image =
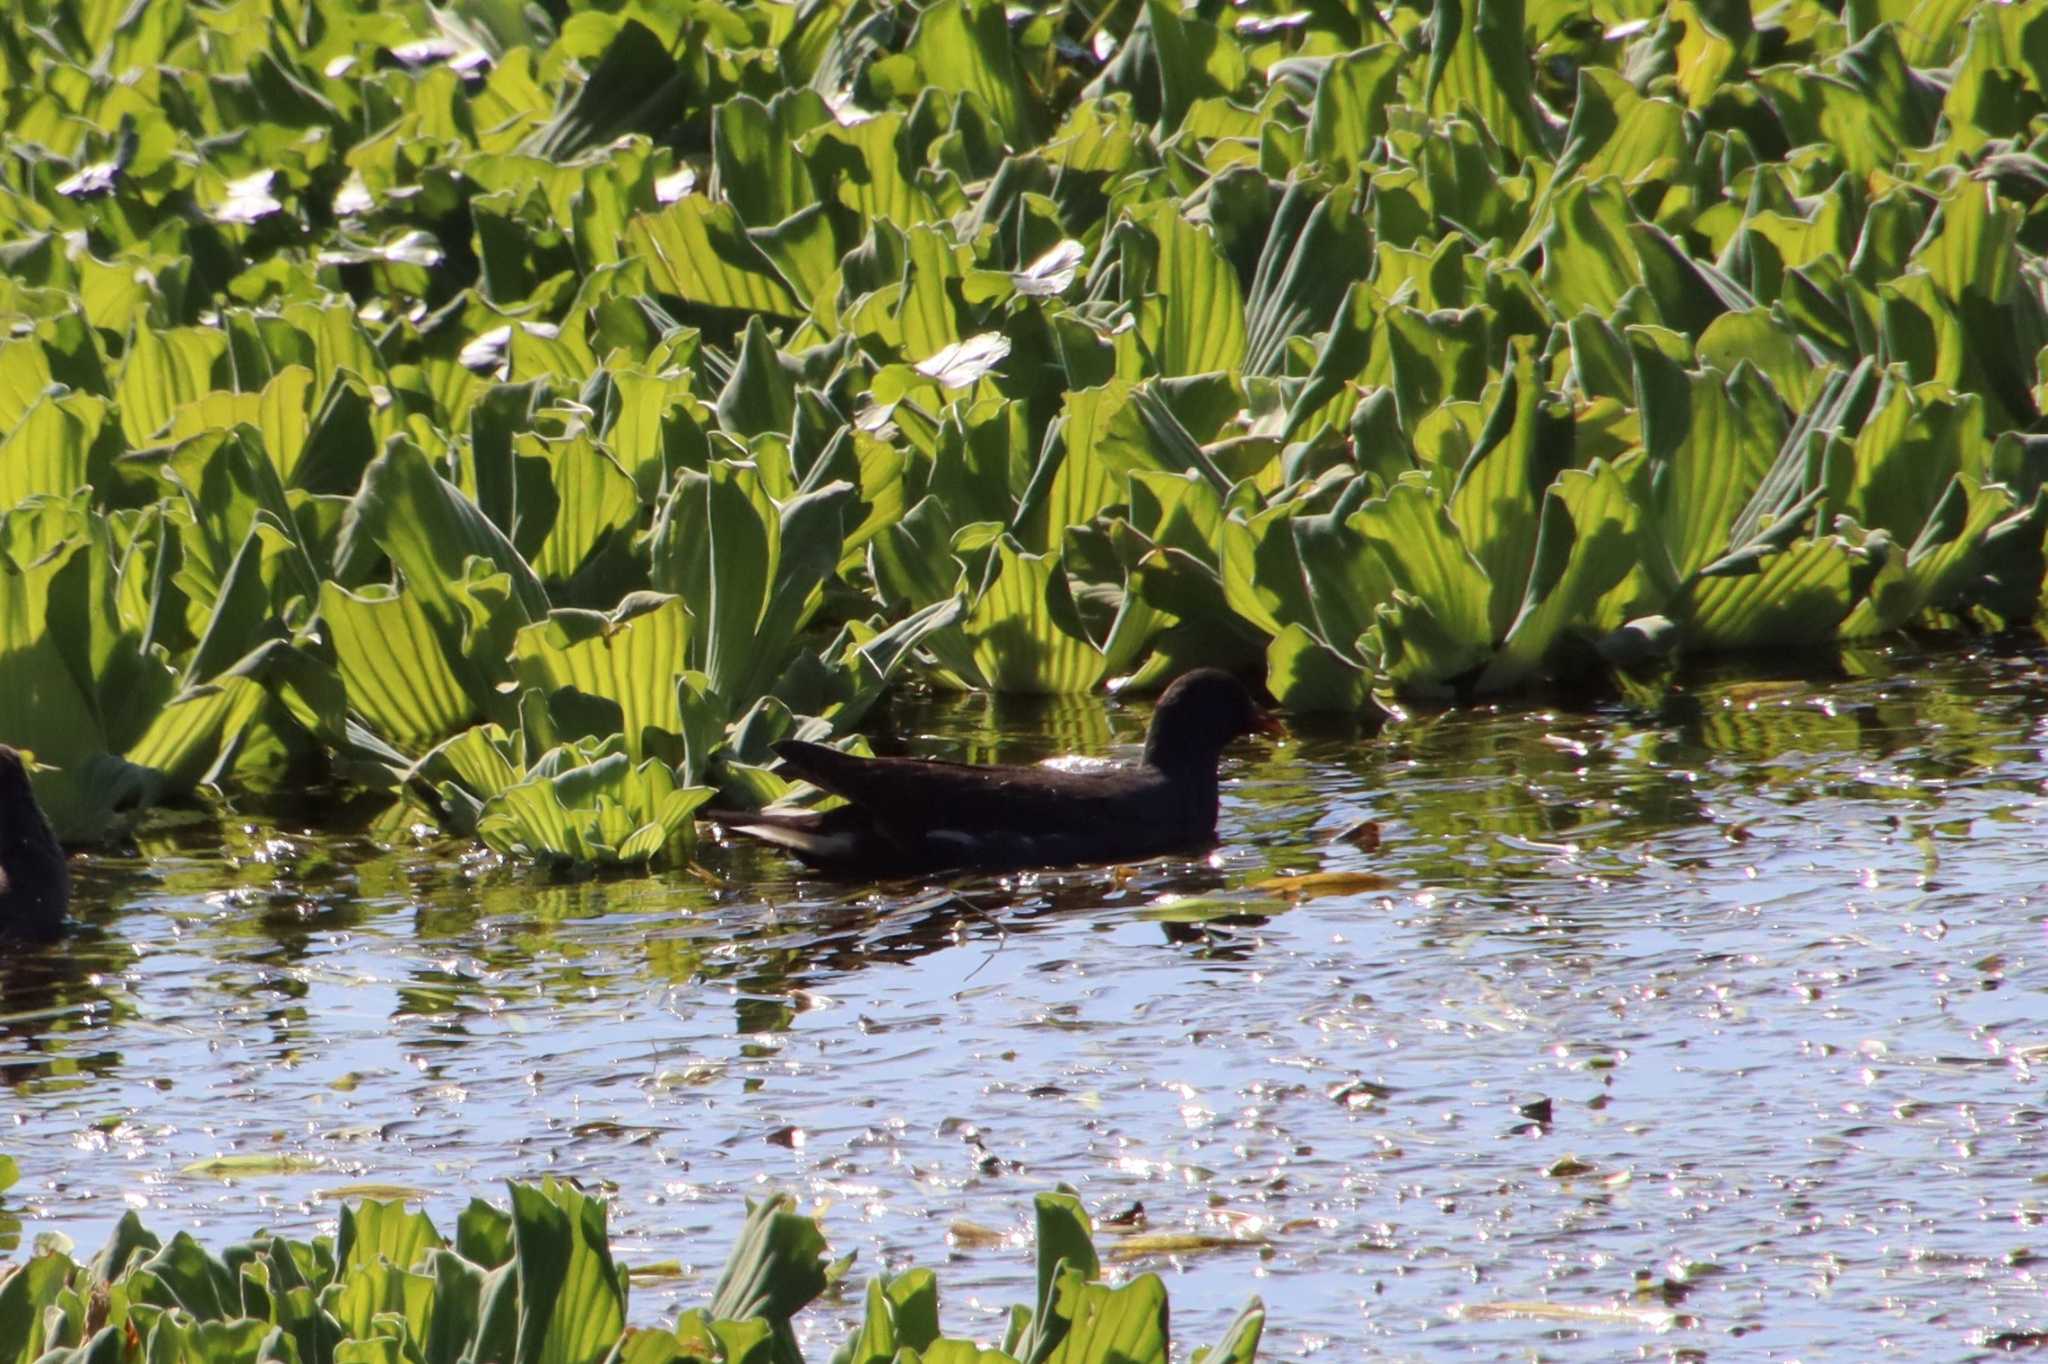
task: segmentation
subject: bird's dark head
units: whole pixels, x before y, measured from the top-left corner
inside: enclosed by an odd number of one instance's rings
[[[1147,764],[1164,769],[1205,767],[1212,771],[1223,748],[1234,739],[1255,732],[1280,733],[1278,722],[1261,710],[1249,691],[1237,678],[1219,669],[1203,668],[1182,675],[1162,693],[1148,732],[1144,757]]]
[[[53,939],[62,933],[70,894],[70,881],[65,857],[34,794],[25,760],[15,749],[0,744],[0,939]]]
[[[12,827],[17,817],[17,811],[35,808],[33,791],[27,767],[20,753],[12,747],[0,744],[0,831]]]

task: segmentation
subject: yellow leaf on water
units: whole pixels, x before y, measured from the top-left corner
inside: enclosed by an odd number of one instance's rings
[[[1253,883],[1252,889],[1273,891],[1281,894],[1307,897],[1357,893],[1386,889],[1393,885],[1389,878],[1381,874],[1361,871],[1323,871],[1303,874],[1277,876]]]
[[[1696,1324],[1695,1319],[1670,1309],[1631,1305],[1569,1304],[1534,1301],[1501,1301],[1489,1303],[1454,1304],[1449,1311],[1454,1319],[1469,1321],[1525,1320],[1625,1326],[1661,1332]]]
[[[1181,1232],[1147,1232],[1121,1238],[1107,1248],[1107,1258],[1115,1262],[1155,1255],[1183,1255],[1227,1250],[1263,1247],[1269,1243],[1262,1237],[1237,1237]]]
[[[631,1279],[638,1280],[673,1278],[681,1278],[684,1272],[681,1262],[673,1259],[642,1265],[626,1266],[626,1272]]]
[[[964,1220],[955,1220],[948,1227],[948,1238],[956,1245],[977,1248],[999,1246],[1005,1243],[1007,1236],[1003,1231]]]
[[[1236,898],[1228,896],[1198,896],[1168,895],[1152,902],[1138,911],[1138,917],[1150,921],[1181,923],[1200,923],[1226,919],[1269,916],[1287,911],[1292,906],[1278,897]]]
[[[249,1176],[304,1173],[325,1168],[326,1162],[321,1158],[288,1152],[221,1155],[196,1161],[181,1167],[180,1174],[229,1178]]]

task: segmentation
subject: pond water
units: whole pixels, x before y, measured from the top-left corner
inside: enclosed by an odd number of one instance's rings
[[[1234,746],[1214,857],[939,886],[848,887],[811,880],[773,852],[705,848],[702,871],[560,885],[425,837],[390,846],[350,810],[187,822],[77,866],[86,937],[0,965],[0,1146],[24,1172],[0,1208],[91,1251],[125,1210],[221,1244],[262,1228],[331,1230],[337,1193],[370,1182],[413,1187],[444,1231],[469,1195],[551,1171],[611,1191],[615,1249],[629,1263],[677,1261],[677,1272],[635,1285],[634,1317],[650,1323],[707,1297],[748,1194],[779,1186],[820,1207],[836,1252],[859,1251],[852,1290],[878,1265],[937,1267],[948,1331],[998,1338],[1000,1310],[1030,1296],[1030,1193],[1071,1183],[1099,1218],[1141,1206],[1144,1227],[1242,1243],[1116,1264],[1167,1278],[1179,1355],[1213,1338],[1250,1293],[1270,1307],[1264,1358],[1968,1358],[2048,1331],[2048,951],[2048,654],[1884,654],[1821,680],[1697,680],[1650,706],[1456,711],[1365,733],[1321,731]],[[1009,703],[901,700],[879,721],[909,751],[982,760],[1131,752],[1149,712],[1143,702]],[[859,1302],[856,1290],[801,1317],[812,1357],[824,1359]],[[200,1161],[285,1154],[293,1167],[223,1178]]]

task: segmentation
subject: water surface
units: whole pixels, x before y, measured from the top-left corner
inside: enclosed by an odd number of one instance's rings
[[[2046,1330],[2048,1027],[2041,934],[2048,915],[2048,675],[2043,656],[1885,654],[1824,680],[1700,680],[1647,706],[1469,711],[1234,747],[1214,856],[1020,878],[850,888],[807,879],[775,853],[706,848],[700,870],[560,885],[348,809],[180,821],[77,867],[85,938],[0,964],[0,1146],[24,1171],[0,1209],[93,1249],[125,1210],[221,1244],[261,1228],[331,1230],[337,1193],[369,1183],[412,1187],[445,1231],[470,1194],[553,1172],[608,1191],[620,1257],[681,1267],[635,1287],[634,1317],[651,1323],[706,1298],[748,1193],[792,1188],[866,1273],[920,1262],[938,1268],[948,1331],[997,1338],[1000,1311],[1030,1295],[1029,1194],[1067,1182],[1096,1212],[1240,1244],[1116,1265],[1166,1276],[1180,1355],[1214,1338],[1249,1293],[1269,1304],[1266,1358],[1967,1358]],[[906,751],[988,760],[1133,753],[1148,712],[1141,701],[1036,704],[900,700],[884,719]],[[808,1312],[810,1354],[826,1358],[859,1297]],[[292,1157],[277,1171],[222,1179],[197,1163],[247,1154]]]

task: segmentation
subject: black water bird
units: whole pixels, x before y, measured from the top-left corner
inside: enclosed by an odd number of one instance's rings
[[[49,940],[62,934],[72,886],[64,853],[35,797],[27,768],[19,752],[0,744],[0,940]]]
[[[704,811],[699,816],[782,848],[822,871],[856,875],[910,874],[945,869],[999,869],[1132,860],[1213,843],[1218,812],[1218,761],[1228,743],[1251,732],[1282,732],[1237,679],[1218,669],[1199,669],[1177,679],[1158,700],[1140,764],[1096,770],[1062,770],[1033,766],[988,766],[905,758],[865,758],[794,739],[774,745],[785,771],[849,802],[831,810]]]

